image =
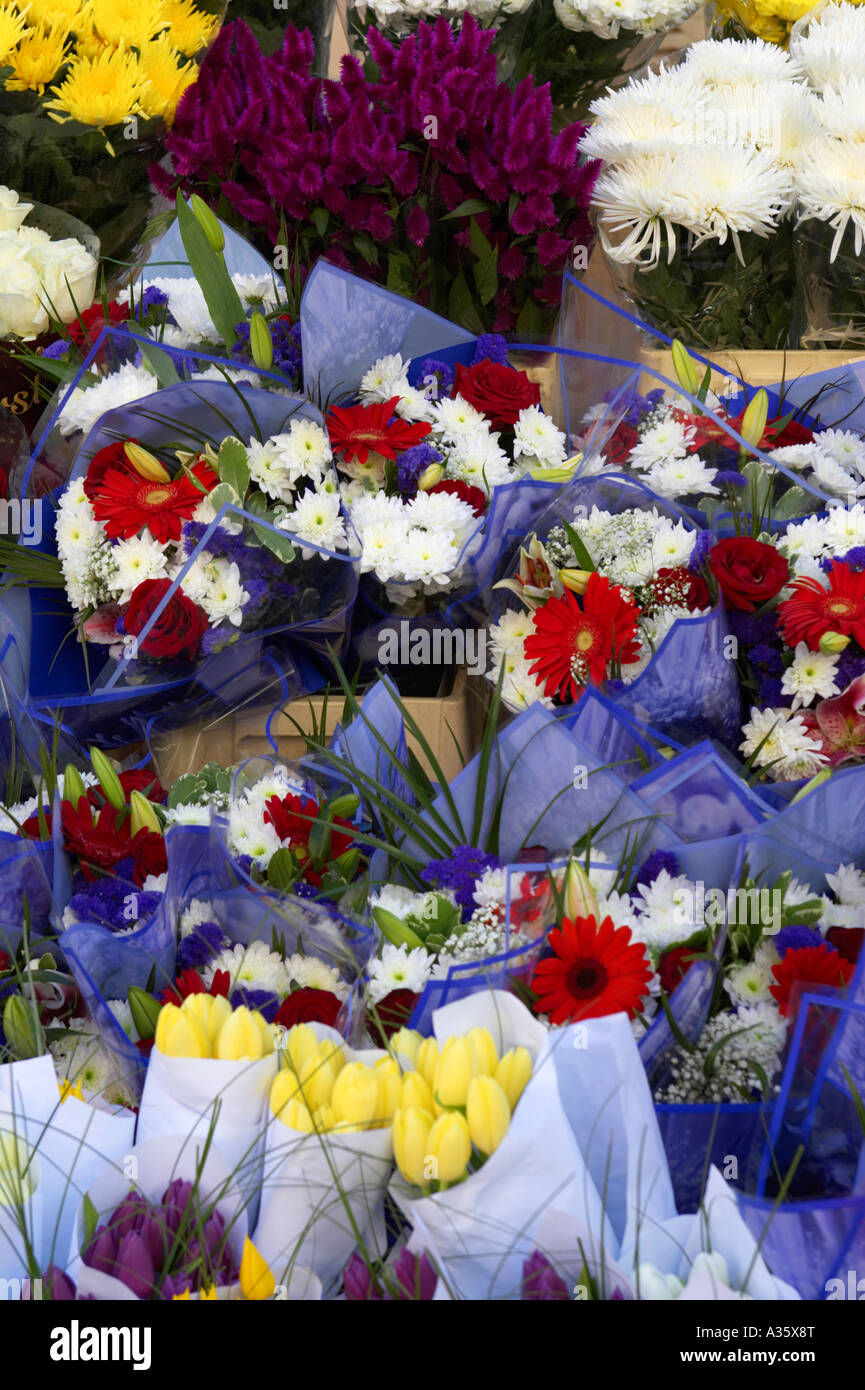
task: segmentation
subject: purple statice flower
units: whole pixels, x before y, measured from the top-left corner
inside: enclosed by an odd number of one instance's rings
[[[656,388],[644,396],[639,393],[635,387],[631,387],[626,390],[612,388],[605,392],[602,399],[609,404],[615,399],[617,411],[621,409],[625,411],[621,422],[636,429],[646,417],[652,414],[663,401],[665,392],[663,388]]]
[[[785,694],[782,688],[782,681],[780,677],[766,676],[759,681],[758,690],[758,701],[763,708],[772,708],[789,707],[792,702],[793,694]]]
[[[852,681],[856,679],[865,672],[865,656],[851,648],[847,648],[840,656],[835,671],[835,679],[841,692],[846,689]]]
[[[420,389],[429,384],[429,379],[433,378],[436,383],[435,398],[439,399],[450,396],[454,383],[454,371],[451,365],[439,359],[429,357],[420,360],[411,366],[408,374],[410,384],[416,388]]]
[[[794,949],[802,949],[824,944],[824,938],[820,932],[809,927],[801,925],[785,926],[772,938],[773,944],[782,960],[787,950]],[[826,945],[833,949],[831,942],[825,941]]]
[[[715,484],[721,486],[742,487],[747,484],[747,479],[745,475],[735,470],[718,470],[713,480]]]
[[[766,676],[777,676],[783,673],[783,660],[781,652],[778,647],[761,642],[755,645],[749,652],[749,660],[752,666],[760,668]]]
[[[652,851],[639,870],[634,881],[632,891],[636,891],[641,885],[650,886],[662,871],[666,871],[671,877],[676,877],[680,871],[678,860],[672,852],[660,849]]]
[[[500,862],[496,855],[465,845],[457,847],[452,855],[446,859],[430,861],[420,875],[423,881],[440,889],[453,891],[457,904],[463,909],[464,918],[470,916],[476,906],[473,897],[476,882],[487,869],[500,867]]]
[[[230,631],[223,626],[209,628],[203,635],[200,646],[200,653],[202,657],[208,657],[221,651],[230,641],[235,639],[237,634],[236,629]]]
[[[85,880],[83,875],[76,875],[75,890],[70,898],[69,905],[79,922],[94,922],[117,931],[125,930],[139,922],[149,919],[157,909],[162,897],[161,893],[140,891],[123,878],[107,875],[92,881]]]
[[[293,884],[293,890],[295,895],[304,899],[317,899],[321,891],[306,880],[300,879]]]
[[[552,1265],[545,1255],[537,1250],[523,1262],[521,1293],[521,1301],[570,1301],[570,1291],[564,1281],[555,1271]]]
[[[747,645],[762,643],[771,643],[777,640],[777,617],[774,611],[757,616],[735,610],[731,610],[726,614],[731,631],[739,641]]]
[[[159,307],[168,303],[168,295],[154,284],[145,288],[140,297],[135,301],[135,317],[140,320],[153,308]]]
[[[293,385],[299,385],[302,374],[301,331],[300,323],[290,324],[287,318],[269,319],[269,325],[273,347],[273,360],[271,370],[282,375]],[[235,325],[236,339],[231,349],[231,356],[246,363],[252,362],[250,344],[250,326],[247,321]]]
[[[443,456],[434,448],[424,442],[405,450],[396,460],[397,487],[401,497],[409,499],[416,495],[418,479],[429,465],[442,462]]]
[[[189,969],[196,969],[207,964],[223,947],[228,942],[225,934],[216,922],[204,922],[196,926],[178,945],[176,963],[176,973],[180,974]]]
[[[472,366],[487,359],[499,365],[508,365],[508,346],[506,340],[501,334],[493,333],[485,333],[478,336]]]
[[[865,569],[865,546],[858,546],[852,548],[840,558],[842,562],[852,569],[858,572]],[[831,560],[828,565],[822,562],[827,570],[831,569]]]
[[[64,338],[60,338],[42,348],[40,355],[48,359],[55,360],[63,358],[72,345],[71,341]]]
[[[233,1009],[243,1005],[250,1010],[260,1012],[268,1023],[273,1023],[280,1005],[280,1001],[277,995],[271,991],[238,987],[231,993],[230,1000]]]
[[[702,531],[697,533],[688,566],[691,573],[699,573],[705,564],[712,546],[712,538],[708,532]]]

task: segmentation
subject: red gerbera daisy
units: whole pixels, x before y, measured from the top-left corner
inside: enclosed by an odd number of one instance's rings
[[[818,650],[821,637],[831,630],[850,636],[861,646],[865,648],[865,572],[856,572],[843,562],[834,561],[828,575],[829,586],[827,590],[816,578],[800,578],[793,583],[791,597],[780,604],[778,609],[779,623],[786,642],[793,648],[802,640],[807,642],[811,650]]]
[[[83,796],[75,807],[70,801],[62,801],[62,820],[65,848],[79,859],[83,873],[89,879],[96,877],[96,871],[109,869],[132,853],[132,841],[129,817],[124,818],[118,825],[118,813],[108,804],[102,806],[95,818],[89,800]]]
[[[526,656],[535,662],[530,671],[545,682],[544,694],[564,701],[576,701],[588,683],[600,684],[604,679],[608,662],[614,659],[625,665],[638,659],[640,642],[635,633],[640,611],[628,590],[611,584],[609,579],[594,572],[589,579],[581,607],[575,595],[568,589],[561,598],[552,597],[534,613],[534,632],[524,640]]]
[[[274,796],[267,801],[263,819],[272,824],[281,840],[287,841],[297,860],[301,862],[311,860],[304,870],[304,880],[316,887],[321,886],[321,874],[314,866],[309,849],[309,838],[320,812],[319,804],[311,798],[304,801],[291,793],[281,798]],[[339,817],[332,817],[331,824],[328,860],[335,860],[351,846],[355,832],[351,823]]]
[[[556,958],[543,960],[534,969],[531,987],[538,997],[533,1006],[535,1012],[548,1014],[554,1026],[621,1012],[634,1017],[648,989],[653,974],[644,946],[633,943],[630,927],[615,927],[611,918],[607,916],[598,927],[595,916],[562,921],[561,928],[552,930],[547,938]]]
[[[137,474],[110,467],[93,489],[92,502],[95,518],[103,524],[106,534],[111,538],[131,539],[146,527],[158,542],[178,541],[181,537],[183,522],[190,519],[205,494],[184,472],[166,482],[148,480]],[[217,485],[218,477],[205,461],[198,461],[190,469],[207,493]]]
[[[796,1003],[791,997],[794,986],[798,982],[805,984],[822,984],[839,987],[847,982],[853,972],[853,963],[843,958],[840,953],[824,942],[819,945],[788,949],[780,963],[771,968],[777,983],[770,987],[770,992],[777,1002],[782,1016],[790,1015]]]
[[[326,423],[333,452],[342,454],[346,462],[356,458],[362,466],[367,463],[371,452],[393,460],[400,453],[418,444],[431,431],[431,424],[423,422],[410,423],[392,414],[401,397],[397,396],[385,402],[343,408],[334,407],[329,411]]]

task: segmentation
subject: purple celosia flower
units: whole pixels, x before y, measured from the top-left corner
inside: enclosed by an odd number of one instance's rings
[[[570,1292],[563,1279],[558,1275],[545,1255],[537,1250],[523,1262],[521,1301],[570,1301]]]
[[[650,886],[662,871],[666,871],[671,877],[676,877],[680,871],[680,867],[675,855],[669,851],[659,849],[651,852],[636,875],[632,889],[634,893],[641,885]]]
[[[214,922],[206,922],[197,925],[178,945],[175,973],[179,974],[189,969],[196,969],[207,964],[227,943],[227,938],[221,927]]]
[[[410,499],[416,495],[418,479],[430,464],[441,463],[443,456],[429,444],[421,443],[406,450],[398,457],[396,463],[397,487],[401,496]]]
[[[802,949],[824,944],[833,949],[832,943],[826,940],[819,931],[813,929],[803,925],[785,926],[773,936],[772,942],[782,960],[787,950],[794,949]]]
[[[500,867],[500,862],[496,855],[465,845],[460,845],[449,858],[430,862],[420,875],[423,881],[440,889],[453,891],[456,901],[463,910],[464,917],[470,916],[475,907],[473,894],[476,882],[487,869]]]

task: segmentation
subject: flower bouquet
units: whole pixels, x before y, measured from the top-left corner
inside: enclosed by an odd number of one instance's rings
[[[0,104],[1,133],[0,180],[34,199],[54,205],[91,226],[101,241],[103,255],[123,259],[132,250],[146,226],[152,198],[147,171],[163,131],[171,124],[181,94],[197,78],[193,58],[215,35],[219,22],[187,0],[151,0],[143,6],[106,0],[84,6],[76,0],[55,4],[41,0],[36,4],[4,3],[0,20],[0,57],[4,70]]]
[[[489,679],[502,681],[503,701],[514,710],[540,700],[548,707],[573,705],[588,686],[603,684],[654,728],[678,737],[687,731],[730,736],[735,726],[737,698],[723,646],[727,625],[702,573],[711,545],[710,533],[696,531],[682,509],[660,501],[640,484],[619,476],[575,481],[562,489],[510,566],[512,575],[497,585],[517,595],[525,611],[505,611],[489,630],[494,657]],[[692,669],[694,683],[684,690],[678,670],[682,660]],[[685,659],[686,648],[700,656]]]
[[[317,411],[299,399],[209,382],[173,385],[134,405],[108,412],[79,451],[72,478],[60,496],[53,533],[40,556],[14,548],[6,555],[8,569],[33,586],[34,649],[59,651],[58,663],[47,671],[32,657],[27,703],[38,712],[64,707],[66,725],[82,738],[108,708],[118,716],[111,733],[115,747],[135,740],[153,715],[177,724],[275,683],[273,675],[287,697],[322,680],[311,663],[342,643],[355,590],[355,567],[348,556],[339,496],[330,465],[330,448]],[[65,592],[69,608],[57,613],[56,590]],[[81,640],[71,646],[66,639],[78,631]],[[54,523],[43,502],[43,518]]]
[[[314,77],[312,37],[289,28],[279,54],[265,58],[244,23],[227,25],[203,61],[199,80],[184,97],[166,146],[173,168],[154,173],[160,191],[174,193],[179,186],[232,213],[241,228],[253,229],[263,250],[277,246],[283,266],[303,272],[322,256],[433,309],[474,332],[515,330],[523,341],[544,339],[558,309],[560,272],[574,242],[589,243],[585,209],[596,169],[578,158],[579,124],[554,135],[549,92],[524,82],[515,94],[497,80],[490,39],[469,16],[456,38],[442,18],[437,26],[423,24],[396,48],[374,32],[369,39],[378,75],[366,77],[355,59],[345,58],[340,82]],[[250,105],[248,91],[263,94]]]
[[[659,4],[628,8],[575,0],[442,0],[354,0],[349,21],[358,34],[356,50],[362,58],[367,25],[371,23],[389,37],[398,38],[417,29],[418,20],[433,21],[442,16],[457,24],[465,14],[494,29],[494,50],[502,73],[514,87],[529,74],[539,84],[549,82],[554,110],[561,119],[586,119],[591,100],[619,77],[647,62],[667,31],[688,19],[698,6],[690,0],[664,0]]]

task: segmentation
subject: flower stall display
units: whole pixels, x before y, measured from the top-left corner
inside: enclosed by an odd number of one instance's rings
[[[353,0],[349,16],[351,27],[357,30],[356,51],[362,56],[367,27],[371,23],[391,38],[398,38],[417,29],[418,21],[433,22],[442,17],[458,25],[466,14],[494,31],[494,50],[502,73],[514,87],[528,75],[540,84],[549,82],[554,109],[560,119],[585,119],[593,96],[599,95],[614,79],[647,63],[666,32],[687,20],[699,6],[692,0],[663,0],[659,3],[628,6],[573,0],[440,0]]]
[[[103,255],[124,258],[136,244],[148,219],[151,197],[147,165],[158,155],[160,137],[172,122],[183,92],[195,81],[198,70],[194,59],[217,34],[219,21],[187,0],[150,0],[142,6],[105,0],[85,4],[70,0],[57,5],[41,0],[35,4],[4,3],[0,20],[0,60],[4,69],[0,179],[26,196],[56,206],[92,227],[102,243]]]
[[[559,275],[574,242],[590,243],[585,207],[597,167],[578,158],[579,124],[554,135],[549,91],[527,82],[514,93],[497,80],[490,39],[469,16],[455,37],[442,19],[437,26],[423,24],[397,47],[374,33],[369,40],[378,75],[367,78],[356,59],[345,59],[341,81],[316,79],[311,37],[288,28],[281,52],[266,58],[240,20],[225,27],[205,58],[199,80],[184,97],[166,147],[173,167],[156,174],[159,190],[196,192],[213,205],[220,196],[240,227],[255,235],[264,251],[280,246],[282,263],[304,274],[320,255],[433,309],[474,332],[516,330],[522,339],[544,338],[557,313]],[[251,105],[246,92],[263,93]]]

